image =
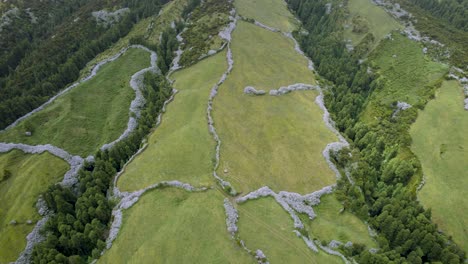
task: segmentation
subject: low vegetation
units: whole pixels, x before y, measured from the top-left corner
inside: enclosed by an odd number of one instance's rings
[[[32,259],[32,263],[47,263],[54,261],[61,263],[66,262],[85,262],[99,257],[101,252],[104,248],[113,204],[106,196],[112,179],[115,175],[116,171],[120,171],[133,154],[137,152],[143,139],[154,125],[164,103],[169,97],[171,89],[165,78],[148,72],[144,77],[146,88],[143,93],[148,102],[141,114],[137,128],[125,139],[119,142],[108,150],[98,152],[93,163],[86,164],[79,173],[78,193],[74,193],[72,188],[65,188],[58,185],[51,186],[44,195],[48,208],[54,212],[46,224],[46,240],[34,247]]]
[[[48,153],[37,155],[25,154],[17,149],[10,152],[0,154],[0,246],[0,263],[8,263],[16,260],[26,245],[26,237],[32,230],[37,221],[41,218],[35,206],[40,194],[46,190],[49,185],[54,184],[60,181],[65,173],[69,168],[66,162]]]
[[[230,12],[233,7],[231,1],[225,0],[211,0],[203,1],[191,0],[195,8],[188,16],[188,24],[186,30],[181,35],[184,40],[182,46],[183,53],[180,60],[180,64],[185,67],[194,64],[202,57],[207,55],[212,50],[218,50],[221,46],[223,42],[217,34],[230,22],[229,18]],[[198,2],[202,2],[197,5],[195,4]]]
[[[167,188],[148,192],[141,197],[137,204],[124,212],[122,228],[111,249],[102,256],[98,263],[229,263],[250,263],[254,260],[240,247],[230,237],[226,230],[224,207],[222,206],[223,196],[216,190],[198,193],[190,193],[184,190]]]
[[[352,160],[345,150],[334,157],[338,164],[351,170],[351,176],[356,184],[341,179],[338,183],[338,196],[348,210],[352,211],[378,231],[377,241],[381,251],[377,254],[372,254],[366,251],[352,253],[360,263],[387,263],[393,261],[405,261],[417,263],[429,261],[440,261],[446,263],[459,263],[465,260],[465,253],[453,243],[447,235],[438,232],[435,224],[431,222],[431,212],[425,210],[418,202],[414,193],[414,184],[410,184],[411,179],[420,170],[420,165],[416,157],[408,151],[411,140],[408,132],[410,125],[416,118],[416,109],[400,111],[398,118],[393,116],[394,105],[380,104],[375,110],[376,119],[374,123],[367,123],[358,118],[368,104],[369,97],[373,92],[378,93],[386,87],[386,82],[380,83],[381,79],[367,73],[369,64],[357,62],[362,58],[362,51],[348,52],[343,41],[342,22],[344,15],[342,10],[333,9],[329,15],[325,15],[327,1],[293,0],[288,2],[291,9],[295,11],[310,34],[301,36],[301,44],[306,52],[314,61],[320,74],[334,83],[327,100],[327,105],[338,127],[351,141]],[[423,101],[427,99],[425,92],[433,90],[438,86],[434,82],[432,87],[425,89],[419,94]],[[418,87],[426,85],[422,82]],[[415,107],[422,108],[424,104]]]
[[[372,48],[376,47],[381,39],[382,39],[393,30],[402,29],[401,25],[382,9],[371,2],[371,0],[350,0],[347,5],[350,13],[346,23],[346,29],[344,32],[345,39],[349,39],[354,46],[358,45],[366,36],[371,35],[374,40],[372,44]],[[332,8],[338,8],[333,6],[332,6]]]
[[[173,101],[168,105],[167,110],[162,119],[161,125],[148,137],[148,147],[126,167],[125,172],[119,179],[118,186],[121,190],[127,191],[140,189],[164,180],[172,180],[176,179],[196,186],[205,185],[212,181],[212,176],[214,152],[214,142],[208,130],[206,120],[206,106],[211,87],[216,83],[226,68],[225,51],[200,62],[188,68],[175,73],[170,78],[175,80],[174,86],[178,91]]]
[[[466,65],[468,65],[468,52],[465,43],[468,43],[468,33],[455,27],[450,23],[438,18],[442,13],[436,14],[422,8],[413,2],[421,2],[423,6],[428,2],[424,0],[401,0],[400,2],[403,8],[411,13],[416,21],[415,26],[420,32],[444,44],[446,48],[448,48],[450,55],[449,57],[439,56],[440,60],[449,62],[453,65],[466,70]],[[450,8],[450,5],[445,3],[456,3],[456,1],[447,0],[443,2],[443,7],[441,10]],[[454,12],[450,15],[444,17],[449,19],[453,15],[457,15],[458,12],[466,12],[466,7],[465,10],[460,9],[460,11]],[[434,2],[434,6],[441,5]],[[461,19],[467,19],[466,16]],[[466,1],[464,1],[466,6]]]
[[[96,21],[91,12],[103,9],[108,1],[87,1],[83,0],[76,8],[71,4],[63,5],[64,9],[58,12],[57,17],[51,14],[45,14],[51,21],[41,21],[37,24],[45,27],[38,31],[45,39],[38,40],[29,45],[28,34],[12,44],[15,48],[10,52],[14,62],[6,61],[1,62],[0,68],[7,68],[7,74],[0,74],[0,85],[1,89],[0,98],[0,128],[4,128],[20,117],[41,105],[51,97],[71,83],[77,80],[81,69],[93,58],[129,32],[138,20],[158,12],[163,2],[146,0],[142,1],[125,0],[112,2],[112,7],[119,5],[130,8],[129,12],[116,24],[109,28],[96,25]],[[19,31],[19,26],[13,28],[12,32]],[[45,6],[43,10],[51,10]],[[17,67],[10,66],[11,62]]]
[[[331,240],[336,240],[345,243],[350,241],[354,244],[360,244],[365,246],[369,249],[377,246],[376,242],[370,236],[366,225],[357,217],[353,214],[346,211],[334,195],[321,196],[321,201],[319,205],[313,208],[318,217],[311,221],[304,220],[304,223],[308,223],[309,236],[319,240],[324,241],[328,244]]]
[[[218,174],[232,183],[236,190],[244,192],[252,191],[266,185],[276,191],[285,190],[301,193],[308,193],[334,183],[335,177],[321,154],[327,144],[336,140],[335,136],[325,125],[322,119],[323,112],[315,103],[316,91],[294,92],[290,94],[276,97],[267,95],[261,96],[246,95],[243,91],[246,86],[252,86],[264,90],[276,89],[295,83],[315,83],[314,77],[307,67],[307,61],[294,50],[294,43],[279,33],[274,33],[245,22],[239,22],[233,34],[232,50],[234,59],[234,69],[224,84],[220,87],[219,94],[214,102],[214,115],[215,125],[222,142],[221,147],[221,160]]]
[[[296,27],[298,23],[293,15],[288,11],[285,1],[255,0],[236,0],[234,4],[238,13],[247,18],[254,19],[266,25],[271,27],[276,28],[284,32],[289,32],[293,31]]]
[[[13,142],[20,142],[34,145],[41,144],[51,144],[64,149],[75,155],[87,156],[94,153],[101,146],[118,138],[125,129],[128,121],[130,103],[135,96],[135,92],[130,86],[129,82],[133,74],[142,69],[150,66],[150,54],[140,49],[130,49],[126,53],[116,60],[108,63],[101,68],[95,77],[73,89],[57,99],[43,110],[22,121],[19,125],[0,134],[0,141]],[[25,132],[31,132],[30,136],[26,136]]]
[[[448,81],[443,83],[434,100],[428,103],[424,110],[420,113],[418,119],[411,128],[411,134],[413,142],[412,149],[421,161],[422,169],[425,176],[425,183],[418,195],[419,199],[424,206],[431,209],[434,222],[438,224],[438,228],[450,235],[464,250],[468,250],[468,223],[464,213],[468,210],[465,194],[465,188],[468,183],[467,171],[468,163],[468,142],[466,134],[468,127],[468,113],[464,108],[463,102],[464,96],[456,81]]]
[[[290,217],[273,198],[262,198],[262,199],[250,201],[243,204],[238,207],[239,213],[239,236],[245,243],[248,248],[254,251],[258,249],[262,250],[270,263],[342,263],[341,259],[335,256],[328,255],[322,251],[315,252],[308,248],[304,241],[293,232],[294,228],[293,222]]]

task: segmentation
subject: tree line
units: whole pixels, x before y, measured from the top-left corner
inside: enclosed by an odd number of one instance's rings
[[[360,113],[370,101],[372,92],[384,85],[378,80],[378,76],[367,74],[367,63],[359,60],[367,53],[369,43],[364,42],[352,52],[346,51],[342,28],[346,17],[345,8],[333,8],[330,14],[326,13],[327,0],[288,0],[288,6],[300,19],[308,33],[299,31],[294,33],[304,51],[315,63],[317,72],[329,81],[331,88],[325,91],[326,104],[337,127],[350,141],[352,147],[333,154],[334,161],[342,168],[349,167],[356,184],[352,185],[343,177],[338,183],[337,197],[343,202],[345,209],[353,212],[377,231],[377,240],[380,250],[372,254],[361,245],[356,244],[352,249],[344,250],[346,254],[353,257],[360,263],[423,263],[428,262],[463,263],[465,254],[451,239],[437,230],[437,226],[431,220],[431,212],[423,208],[417,200],[412,186],[408,182],[420,168],[420,162],[415,158],[409,158],[402,154],[409,146],[411,139],[408,132],[410,124],[416,119],[417,111],[416,107],[402,112],[398,119],[392,118],[391,106],[379,106],[379,121],[371,124],[359,120]],[[372,40],[372,34],[365,37]],[[432,92],[435,87],[428,87]],[[441,85],[435,82],[434,86]]]
[[[68,85],[77,80],[81,69],[98,54],[107,49],[114,43],[129,32],[134,24],[141,19],[151,15],[157,14],[160,8],[168,0],[149,1],[122,0],[118,3],[113,2],[114,5],[119,4],[123,7],[129,7],[131,11],[122,18],[120,22],[108,28],[98,26],[95,20],[91,15],[92,11],[103,9],[107,1],[96,1],[83,0],[60,3],[64,8],[59,9],[55,22],[43,23],[53,28],[48,30],[39,30],[33,36],[30,32],[37,28],[33,27],[30,31],[23,32],[22,28],[31,26],[22,20],[22,24],[17,26],[13,23],[8,35],[17,36],[5,42],[14,47],[5,51],[0,57],[0,129],[4,128],[20,117],[36,108]]]
[[[160,113],[165,101],[170,97],[172,88],[164,76],[148,72],[144,77],[144,95],[147,101],[138,123],[137,129],[127,138],[119,142],[111,149],[97,152],[95,156],[95,161],[84,165],[78,174],[79,182],[76,191],[73,187],[67,188],[57,185],[53,185],[42,195],[49,209],[54,213],[47,222],[43,231],[46,235],[45,241],[35,245],[31,259],[32,263],[88,263],[93,259],[97,259],[105,248],[105,241],[108,235],[112,209],[115,204],[106,197],[113,178],[129,159],[134,154],[139,150],[142,140],[154,126],[157,117]]]
[[[441,1],[425,0],[406,0],[429,12],[435,17],[443,20],[449,23],[455,27],[468,33],[468,0],[445,0]]]

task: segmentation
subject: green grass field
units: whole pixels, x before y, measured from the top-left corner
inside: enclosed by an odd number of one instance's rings
[[[129,84],[130,79],[133,74],[142,69],[150,66],[150,58],[149,53],[140,49],[131,49],[116,61],[105,64],[94,78],[82,84],[60,97],[44,109],[23,121],[16,127],[0,134],[0,141],[11,142],[18,142],[35,145],[49,143],[64,149],[73,154],[84,156],[92,154],[101,146],[118,138],[126,128],[129,116],[129,106],[135,95]],[[32,131],[32,137],[25,136],[25,131]]]
[[[421,161],[423,172],[426,177],[426,183],[417,196],[426,208],[431,208],[434,222],[438,224],[440,229],[453,237],[456,243],[460,245],[463,250],[468,250],[468,222],[466,216],[468,209],[468,202],[466,198],[466,188],[468,184],[468,134],[468,112],[463,109],[463,101],[464,97],[461,89],[456,81],[446,81],[438,92],[436,99],[428,103],[424,111],[420,112],[417,120],[411,129],[411,135],[413,140],[412,149]]]
[[[289,11],[285,2],[281,0],[236,0],[234,3],[236,9],[239,14],[247,18],[252,18],[268,26],[279,29],[284,32],[291,32],[296,28],[298,23],[294,17]]]
[[[216,189],[201,193],[190,193],[179,189],[167,188],[154,190],[147,193],[131,208],[124,212],[122,229],[110,250],[100,258],[99,263],[243,263],[254,263],[253,257],[248,255],[230,236],[226,229],[223,196]]]
[[[238,206],[239,214],[239,222],[238,222],[240,238],[246,243],[246,246],[252,250],[261,249],[267,257],[270,263],[342,263],[341,259],[335,256],[328,255],[322,251],[316,253],[307,247],[303,240],[293,233],[294,227],[293,221],[290,217],[273,198],[264,198],[256,200],[250,201]]]
[[[321,203],[317,206],[313,208],[318,217],[311,221],[304,220],[308,227],[310,236],[318,239],[321,241],[325,240],[325,241],[329,242],[334,239],[343,242],[349,241],[366,245],[369,248],[377,246],[370,236],[366,225],[357,217],[355,215],[348,212],[344,212],[340,213],[340,211],[343,207],[335,197],[334,195],[327,195],[321,197]]]
[[[0,154],[0,259],[0,263],[8,263],[16,260],[26,245],[26,237],[32,230],[36,222],[41,218],[35,207],[39,194],[45,191],[52,184],[60,181],[65,173],[69,168],[68,164],[64,161],[48,153],[37,155],[25,154],[17,149],[10,152]],[[15,226],[9,223],[14,220],[18,223]],[[29,225],[25,222],[32,220],[33,224]]]
[[[394,40],[383,40],[377,51],[373,53],[370,57],[372,69],[381,75],[379,81],[383,83],[383,89],[373,92],[370,102],[363,114],[363,119],[369,122],[375,121],[373,117],[381,115],[376,110],[379,103],[389,107],[394,101],[403,101],[413,105],[424,105],[432,92],[432,88],[428,88],[444,75],[448,70],[448,66],[440,63],[434,62],[424,55],[421,47],[419,43],[412,41],[403,36],[398,34],[393,35]]]
[[[207,127],[206,110],[209,94],[212,87],[218,80],[227,67],[225,51],[204,60],[193,66],[175,73],[170,77],[175,80],[174,87],[179,90],[174,99],[168,106],[166,112],[163,116],[161,124],[149,138],[147,148],[127,166],[126,171],[119,179],[118,186],[123,190],[137,190],[163,180],[178,180],[196,185],[210,185],[213,181],[212,173],[215,143]]]
[[[345,39],[350,39],[353,45],[358,45],[367,33],[371,33],[375,36],[374,48],[378,43],[379,41],[392,31],[403,28],[404,27],[381,8],[372,3],[371,0],[349,0],[348,5],[350,16],[346,23],[351,26],[345,30]],[[353,32],[354,26],[357,29],[361,29],[362,31]],[[353,20],[359,22],[353,24]]]
[[[335,182],[334,175],[323,158],[322,151],[328,143],[337,140],[324,124],[322,118],[323,113],[315,103],[316,91],[295,92],[287,95],[276,97],[267,95],[254,97],[243,93],[244,87],[250,85],[267,90],[295,83],[315,83],[314,76],[308,69],[306,60],[295,52],[292,41],[280,34],[271,32],[245,22],[239,22],[233,36],[232,49],[235,62],[233,71],[226,81],[220,88],[218,96],[214,100],[214,114],[215,125],[222,141],[221,150],[221,160],[218,174],[231,182],[238,191],[249,192],[266,185],[277,191],[285,190],[303,193],[308,193]],[[229,173],[223,173],[226,168]]]

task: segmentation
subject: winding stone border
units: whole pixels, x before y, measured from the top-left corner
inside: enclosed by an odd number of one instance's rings
[[[74,185],[78,180],[76,176],[79,170],[84,163],[84,159],[79,156],[74,156],[70,154],[66,151],[57,147],[53,146],[49,144],[45,145],[29,145],[18,143],[6,143],[0,142],[0,153],[5,153],[10,151],[14,149],[17,149],[29,154],[40,154],[44,152],[48,152],[53,155],[62,159],[67,162],[70,166],[70,170],[66,172],[61,183],[61,185],[69,187]]]
[[[34,114],[40,111],[57,99],[57,98],[66,93],[72,89],[96,76],[97,73],[102,66],[117,59],[123,54],[127,51],[128,48],[123,48],[123,49],[113,56],[101,61],[94,66],[91,71],[89,75],[74,83],[69,86],[51,98],[46,102],[37,108],[33,110],[25,115],[19,118],[3,130],[1,131],[5,131],[14,127],[18,125],[21,121]]]
[[[220,151],[221,141],[218,135],[214,126],[214,121],[212,115],[213,105],[213,101],[216,95],[220,85],[223,84],[227,77],[231,72],[233,68],[234,62],[230,46],[231,38],[232,31],[236,28],[237,18],[233,16],[235,13],[235,9],[230,17],[231,21],[228,26],[219,33],[219,36],[227,42],[227,48],[226,59],[228,63],[228,68],[223,74],[220,79],[212,88],[208,99],[207,112],[208,126],[209,130],[213,137],[216,142],[215,155],[216,160],[213,171],[213,175],[219,182],[223,189],[229,189],[230,194],[234,195],[237,193],[232,185],[227,181],[218,176],[216,170],[218,169],[220,161]]]
[[[120,230],[122,223],[122,210],[125,210],[133,206],[145,192],[158,188],[169,187],[183,189],[190,192],[201,192],[209,189],[206,187],[196,188],[189,184],[175,180],[173,181],[163,181],[152,185],[140,190],[132,192],[118,192],[116,197],[121,199],[117,206],[113,209],[112,213],[113,219],[109,232],[109,236],[106,240],[106,250],[111,248],[113,242],[116,238]],[[105,250],[100,254],[103,255]]]
[[[24,119],[41,110],[51,103],[60,96],[97,75],[98,70],[105,64],[115,60],[125,53],[130,48],[140,48],[150,53],[151,63],[150,67],[143,69],[131,76],[130,85],[135,92],[135,98],[131,103],[129,110],[135,117],[131,116],[128,122],[127,128],[118,139],[110,143],[104,145],[101,149],[106,149],[110,148],[120,141],[126,138],[137,127],[137,120],[140,116],[141,107],[145,104],[145,100],[141,91],[143,84],[143,77],[146,72],[158,72],[159,70],[156,65],[157,57],[156,53],[141,45],[132,45],[122,49],[117,54],[98,63],[94,66],[89,75],[76,82],[57,94],[42,105],[24,116],[20,118],[10,125],[5,130],[15,126]],[[19,143],[6,143],[0,142],[0,153],[10,152],[14,148],[30,154],[39,154],[46,151],[66,161],[70,166],[70,170],[66,172],[63,179],[60,184],[67,187],[73,187],[78,181],[77,175],[79,170],[83,165],[85,161],[93,161],[94,157],[90,156],[85,159],[79,156],[74,156],[62,149],[50,144],[42,145],[30,145]],[[28,263],[34,246],[45,239],[40,232],[49,218],[50,213],[43,200],[39,198],[36,205],[39,213],[43,218],[37,222],[33,230],[27,237],[27,244],[23,252],[22,251],[15,263]],[[168,101],[173,99],[173,95],[169,100],[164,103],[163,112]],[[166,184],[174,185],[173,181]],[[160,116],[159,114],[157,125],[160,121]]]
[[[143,106],[146,101],[142,93],[144,75],[148,72],[160,72],[157,66],[157,53],[141,45],[132,45],[128,48],[137,48],[142,49],[150,53],[151,62],[151,66],[147,68],[143,69],[132,75],[130,82],[130,86],[135,92],[135,97],[132,101],[129,109],[130,113],[130,117],[127,126],[126,130],[121,134],[119,138],[110,143],[106,144],[101,147],[101,150],[105,150],[111,148],[117,143],[128,137],[136,128],[138,124],[137,120],[140,118],[142,105]]]
[[[40,154],[44,152],[48,152],[53,155],[64,160],[69,164],[70,168],[65,174],[62,181],[59,183],[63,186],[71,187],[78,182],[77,175],[85,160],[79,156],[73,156],[64,150],[49,144],[45,145],[37,145],[35,146],[18,143],[4,143],[0,142],[0,153],[6,153],[14,149],[22,151],[29,154]],[[21,252],[15,263],[28,263],[34,247],[38,243],[42,242],[45,239],[40,232],[49,218],[47,207],[41,197],[36,204],[39,214],[43,216],[43,218],[37,222],[32,231],[27,235],[26,239],[27,241],[25,249]]]
[[[254,252],[245,246],[245,241],[241,240],[238,234],[238,229],[237,222],[239,217],[237,209],[234,206],[229,200],[228,198],[225,198],[223,204],[225,209],[227,230],[231,235],[232,238],[237,240],[241,246],[248,254],[253,255],[259,264],[269,264],[268,260],[266,256],[262,250],[258,249]]]

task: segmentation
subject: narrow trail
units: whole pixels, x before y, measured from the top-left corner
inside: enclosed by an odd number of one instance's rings
[[[111,148],[120,141],[126,138],[136,129],[141,110],[146,101],[142,93],[144,74],[148,72],[160,72],[156,65],[157,57],[156,53],[141,45],[132,45],[124,48],[116,54],[96,64],[91,71],[89,75],[76,82],[57,94],[39,107],[17,120],[5,129],[6,130],[14,127],[23,120],[40,111],[59,97],[72,89],[96,76],[100,68],[107,63],[114,61],[131,48],[135,48],[142,49],[150,53],[151,65],[150,67],[143,69],[132,75],[130,82],[130,86],[135,92],[135,97],[129,108],[129,119],[126,130],[115,140],[102,146],[100,149],[105,150]],[[0,142],[0,153],[6,153],[14,149],[22,151],[29,154],[38,154],[47,152],[66,161],[70,166],[70,170],[66,172],[62,180],[59,184],[66,187],[71,187],[78,183],[78,173],[85,161],[93,161],[95,157],[91,156],[84,158],[77,155],[72,155],[63,149],[50,144],[42,145],[30,145],[19,143],[12,143]],[[36,244],[41,242],[45,239],[40,232],[48,220],[50,213],[44,201],[40,197],[36,205],[40,215],[44,217],[37,222],[32,231],[26,237],[27,243],[25,249],[21,253],[15,263],[28,263],[33,249]],[[177,185],[172,182],[162,184],[169,184]],[[158,116],[158,124],[160,121],[160,116]],[[163,108],[164,111],[167,100]],[[172,100],[173,96],[168,100]],[[150,186],[155,188],[158,186]]]

